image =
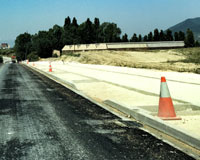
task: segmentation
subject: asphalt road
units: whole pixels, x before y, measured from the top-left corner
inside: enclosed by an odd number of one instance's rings
[[[138,123],[123,121],[119,118],[92,103],[60,85],[35,72],[31,71],[24,67],[18,64],[5,64],[0,67],[0,159],[14,159],[35,160],[40,159],[65,160],[70,159],[77,160],[81,159],[90,160],[104,160],[143,159],[184,159],[193,159],[180,151],[159,140],[147,133],[141,130],[142,125]]]

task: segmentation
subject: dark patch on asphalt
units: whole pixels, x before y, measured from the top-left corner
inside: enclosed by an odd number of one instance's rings
[[[8,141],[4,144],[1,144],[0,142],[0,159],[10,160],[11,159],[21,159],[19,158],[24,157],[28,154],[26,153],[34,144],[34,143],[28,140],[26,140],[22,142],[18,141],[20,140],[16,138],[14,138]]]
[[[60,141],[61,139],[59,137],[58,133],[55,131],[50,131],[43,133],[50,139],[52,139],[56,141]]]

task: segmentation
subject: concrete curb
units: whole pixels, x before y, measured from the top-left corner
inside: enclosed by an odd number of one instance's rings
[[[196,136],[198,135],[193,135],[184,130],[179,128],[176,126],[171,125],[164,123],[164,121],[158,118],[145,113],[138,109],[134,109],[132,110],[120,104],[110,100],[107,100],[103,103],[117,109],[122,112],[133,117],[137,120],[144,124],[161,131],[189,145],[195,148],[200,150],[200,137]]]

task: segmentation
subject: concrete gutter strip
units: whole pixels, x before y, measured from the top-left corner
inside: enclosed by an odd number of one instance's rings
[[[200,151],[200,137],[199,137],[196,135],[188,133],[185,131],[181,129],[180,129],[176,126],[165,124],[163,120],[140,111],[139,109],[135,109],[131,110],[124,106],[120,104],[110,100],[105,100],[104,103],[115,108],[124,113],[131,116],[144,124],[154,128],[163,132],[177,139],[190,145],[195,148],[199,149]]]

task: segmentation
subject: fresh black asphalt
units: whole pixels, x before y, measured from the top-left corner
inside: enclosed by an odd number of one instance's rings
[[[0,159],[5,160],[16,160],[20,159],[29,160],[79,160],[83,159],[88,160],[125,160],[133,159],[137,160],[144,159],[152,160],[161,159],[177,159],[186,160],[193,159],[182,152],[159,140],[140,129],[142,125],[136,122],[132,122],[124,121],[112,114],[60,85],[40,74],[30,70],[19,64],[5,64],[0,67]]]

